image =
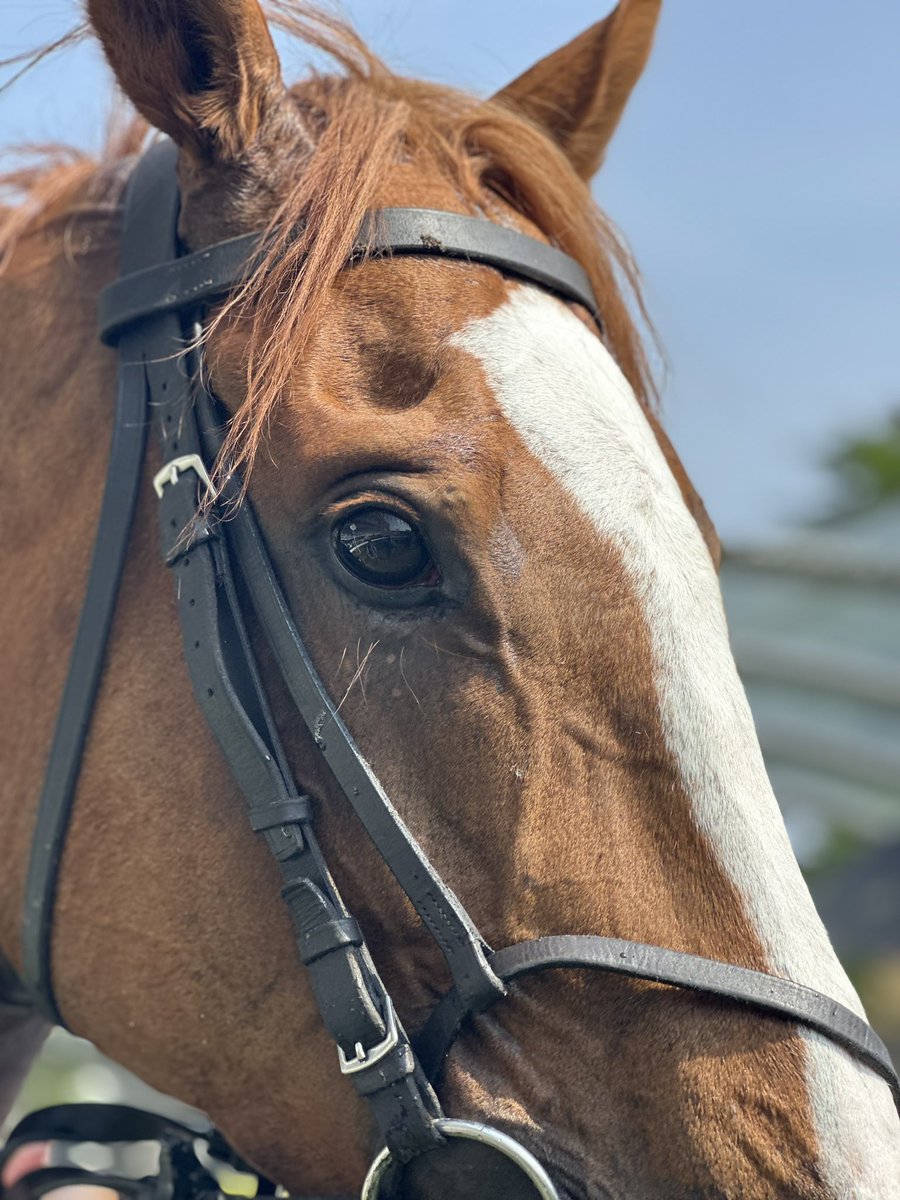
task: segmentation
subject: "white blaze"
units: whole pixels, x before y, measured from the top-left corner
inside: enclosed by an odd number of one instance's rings
[[[860,1001],[835,956],[794,857],[763,763],[750,711],[731,654],[717,577],[704,541],[635,396],[606,348],[563,304],[537,289],[516,285],[508,302],[454,336],[453,344],[479,358],[500,408],[529,449],[571,494],[602,536],[615,542],[644,607],[653,650],[656,685],[668,750],[677,762],[698,823],[741,896],[774,972],[821,991],[861,1014]],[[900,1197],[900,1127],[887,1084],[820,1035],[803,1031],[808,1053],[808,1086],[822,1152],[822,1169],[836,1196],[884,1200]]]

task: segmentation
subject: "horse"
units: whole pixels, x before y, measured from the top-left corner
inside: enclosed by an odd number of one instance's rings
[[[622,0],[610,14],[487,100],[393,74],[348,27],[293,0],[270,5],[272,19],[336,63],[288,88],[258,0],[88,0],[89,22],[139,119],[96,161],[73,155],[16,176],[26,201],[3,212],[2,340],[6,510],[1,608],[4,673],[0,959],[9,978],[0,1008],[5,1103],[48,1025],[21,997],[23,893],[38,796],[82,594],[105,470],[116,356],[96,339],[96,296],[116,277],[123,189],[149,128],[178,148],[179,237],[186,252],[265,229],[273,248],[235,293],[211,306],[199,335],[209,386],[230,417],[213,480],[244,479],[295,621],[341,716],[431,861],[493,947],[564,932],[640,941],[792,980],[864,1014],[810,900],[769,784],[731,654],[717,579],[719,545],[712,523],[659,423],[647,357],[627,297],[640,299],[635,269],[588,189],[650,52],[660,0]],[[180,647],[171,580],[158,552],[153,478],[159,464],[149,456],[63,856],[53,916],[52,977],[64,1023],[158,1088],[204,1110],[247,1161],[294,1193],[346,1194],[360,1187],[374,1140],[369,1112],[336,1066],[265,847],[241,826],[237,787],[195,702]],[[506,1132],[536,1156],[570,1200],[897,1197],[900,1129],[887,1083],[821,1032],[725,999],[618,975],[557,969],[518,983],[504,1003],[469,1021],[446,1064],[439,1095],[446,1111]],[[418,1030],[449,981],[444,961],[325,767],[256,628],[251,630],[273,716],[333,869],[407,1029]],[[350,258],[367,212],[410,206],[478,217],[566,252],[586,273],[600,315],[484,263],[411,255]],[[413,1172],[405,1193],[431,1200],[477,1193],[438,1172]],[[391,554],[359,564],[356,537],[387,540]]]

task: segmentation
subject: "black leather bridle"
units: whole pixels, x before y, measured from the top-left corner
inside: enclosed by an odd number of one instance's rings
[[[496,1129],[445,1117],[435,1091],[445,1058],[465,1023],[503,998],[521,977],[550,968],[592,968],[691,989],[811,1028],[853,1055],[887,1081],[900,1108],[900,1085],[883,1043],[863,1019],[828,997],[787,979],[663,948],[598,936],[547,936],[493,952],[454,893],[433,867],[359,751],[312,663],[291,614],[252,508],[233,477],[214,496],[207,465],[218,455],[223,415],[201,379],[197,338],[205,304],[232,291],[259,259],[261,239],[253,234],[181,256],[177,236],[176,147],[164,140],[145,153],[131,177],[125,206],[120,279],[105,290],[100,301],[101,336],[119,352],[118,400],[109,467],[86,595],[41,797],[28,876],[23,934],[24,980],[46,1016],[62,1025],[50,973],[51,927],[59,863],[130,535],[149,420],[158,428],[164,465],[154,477],[164,558],[174,577],[184,650],[196,698],[246,800],[251,828],[262,835],[276,860],[297,940],[324,1023],[337,1045],[339,1068],[369,1103],[384,1144],[363,1190],[367,1200],[390,1193],[392,1174],[453,1138],[480,1141],[514,1160],[542,1198],[558,1195],[544,1170],[531,1154]],[[342,901],[315,835],[313,800],[297,790],[276,730],[248,634],[243,607],[248,598],[296,707],[334,778],[445,958],[453,983],[416,1039],[411,1041],[379,976],[360,928]],[[557,249],[486,220],[418,209],[390,209],[370,214],[353,259],[413,253],[483,263],[584,306],[600,321],[589,283],[581,267]],[[41,1123],[30,1117],[31,1124],[15,1132],[5,1152],[34,1136]],[[56,1116],[56,1126],[75,1136],[79,1122]],[[35,1180],[30,1196],[50,1190]]]

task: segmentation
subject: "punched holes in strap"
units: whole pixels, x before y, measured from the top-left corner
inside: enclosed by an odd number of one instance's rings
[[[200,546],[212,540],[218,536],[210,524],[195,514],[185,526],[179,529],[173,529],[173,539],[169,549],[165,551],[164,559],[167,566],[172,567]]]

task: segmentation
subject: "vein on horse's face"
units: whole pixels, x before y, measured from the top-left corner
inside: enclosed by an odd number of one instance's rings
[[[692,817],[736,891],[772,971],[831,995],[861,1014],[860,1001],[835,956],[796,863],[762,761],[750,711],[732,660],[718,584],[710,555],[642,409],[606,348],[560,302],[532,288],[514,287],[508,301],[489,316],[474,321],[453,338],[454,344],[477,357],[502,411],[528,449],[588,517],[599,536],[614,544],[643,609],[652,648],[654,683],[664,741],[690,802]],[[900,1170],[900,1155],[892,1133],[895,1121],[887,1087],[862,1066],[814,1034],[806,1032],[807,1084],[828,1179],[839,1195],[846,1187],[882,1189]]]

